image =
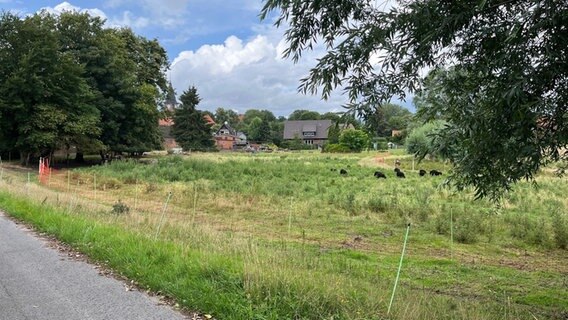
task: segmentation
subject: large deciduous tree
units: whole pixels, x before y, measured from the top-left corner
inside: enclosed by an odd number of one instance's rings
[[[99,133],[99,112],[91,103],[93,94],[83,76],[85,71],[82,65],[78,63],[70,53],[60,50],[62,45],[55,18],[49,15],[37,14],[22,20],[9,14],[4,14],[0,20],[0,29],[6,32],[0,32],[0,54],[2,58],[2,76],[0,80],[0,111],[2,122],[0,130],[6,139],[6,149],[20,151],[22,163],[27,164],[32,156],[49,155],[56,147],[73,142],[96,139]]]
[[[110,124],[109,131],[103,130],[103,141],[111,151],[138,153],[154,149],[160,148],[161,137],[158,126],[159,112],[157,108],[163,97],[159,92],[166,93],[168,88],[165,76],[165,71],[168,65],[166,51],[154,40],[149,40],[136,35],[129,29],[108,29],[106,36],[113,45],[115,52],[111,57],[115,70],[110,72],[119,73],[112,79],[114,84],[106,97],[114,101],[113,105],[103,105],[103,124],[107,118]],[[105,89],[110,87],[108,83],[99,83]]]
[[[438,151],[435,147],[435,140],[438,136],[439,132],[448,124],[444,121],[440,120],[433,120],[411,130],[405,140],[405,146],[408,152],[414,154],[421,159],[425,158],[426,156],[435,158],[439,156]]]
[[[180,100],[181,104],[175,111],[173,120],[175,121],[172,129],[172,133],[176,140],[182,147],[185,150],[206,150],[212,148],[214,144],[210,126],[205,122],[202,112],[196,109],[196,107],[201,100],[197,92],[196,88],[192,86],[181,95]]]
[[[364,116],[372,115],[375,108],[396,96],[405,97],[408,92],[416,92],[422,85],[422,76],[428,69],[451,68],[452,72],[439,77],[438,82],[444,94],[444,102],[424,109],[426,117],[440,116],[450,124],[441,131],[440,145],[455,165],[453,180],[459,188],[474,185],[478,197],[487,196],[496,199],[515,182],[523,178],[531,179],[542,165],[562,158],[561,150],[568,145],[568,64],[566,60],[568,49],[568,1],[535,0],[399,1],[389,9],[368,0],[309,1],[267,0],[260,15],[265,19],[272,10],[281,10],[275,25],[289,24],[285,34],[288,46],[284,54],[297,62],[303,51],[311,49],[320,39],[329,49],[301,83],[302,91],[315,93],[321,88],[322,97],[329,97],[331,91],[340,86],[345,87],[350,101],[349,109]]]
[[[216,123],[221,125],[226,122],[230,124],[231,126],[235,126],[240,122],[239,117],[239,115],[235,111],[231,109],[227,109],[220,107],[215,110],[214,118]]]
[[[271,130],[269,122],[260,118],[261,117],[256,117],[251,120],[248,128],[249,134],[248,139],[260,143],[269,141],[271,136]]]
[[[275,116],[272,112],[268,110],[249,109],[245,112],[244,117],[244,121],[246,124],[250,124],[255,117],[259,117],[260,119],[264,121],[271,122],[276,121],[276,117]]]
[[[322,120],[332,120],[332,122],[340,122],[342,115],[338,113],[334,112],[327,112],[321,115],[321,117]]]
[[[157,109],[167,89],[164,73],[167,67],[167,57],[165,51],[156,40],[150,40],[137,36],[129,29],[105,29],[103,19],[75,12],[65,12],[59,15],[53,15],[44,11],[31,16],[19,17],[9,13],[3,13],[0,18],[0,135],[0,153],[8,151],[19,151],[24,159],[49,153],[55,149],[77,146],[77,156],[80,160],[83,151],[97,152],[104,149],[112,151],[137,153],[160,147],[161,137],[158,130],[159,113]]]
[[[391,136],[392,130],[403,130],[407,128],[413,117],[412,113],[407,109],[396,104],[386,103],[379,108],[375,109],[373,113],[367,116],[365,123],[365,126],[368,132],[374,136]]]
[[[321,118],[321,114],[319,113],[320,112],[307,110],[299,109],[300,110],[295,110],[289,115],[288,120],[320,120]]]

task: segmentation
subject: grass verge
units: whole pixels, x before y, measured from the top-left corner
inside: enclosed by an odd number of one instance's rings
[[[180,247],[165,241],[151,239],[115,226],[101,224],[86,217],[68,214],[57,208],[35,204],[0,191],[0,205],[9,215],[32,225],[38,230],[54,236],[84,253],[96,261],[104,262],[110,267],[128,278],[135,279],[144,287],[156,292],[160,291],[168,296],[177,298],[180,303],[186,306],[199,306],[203,310],[213,311],[221,317],[235,317],[244,319],[249,316],[250,305],[243,293],[242,269],[226,257]]]

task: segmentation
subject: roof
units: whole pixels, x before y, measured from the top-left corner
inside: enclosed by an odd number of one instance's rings
[[[220,135],[220,131],[224,129],[227,129],[229,131],[229,135],[236,136],[237,134],[237,133],[226,121],[217,131],[215,134],[216,135]]]
[[[302,139],[303,135],[303,132],[316,132],[315,136],[309,138],[312,139],[328,139],[328,130],[332,124],[332,120],[297,120],[295,121],[285,121],[284,126],[284,139],[293,139],[297,136]]]
[[[208,125],[214,125],[215,123],[215,122],[210,115],[206,114],[202,117],[204,117],[204,119]]]
[[[307,124],[303,125],[303,132],[316,132],[317,130],[317,124]]]

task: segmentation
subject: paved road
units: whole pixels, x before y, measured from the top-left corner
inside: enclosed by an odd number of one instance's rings
[[[29,320],[33,319],[50,320],[75,319],[107,319],[111,320],[128,319],[185,319],[182,315],[163,305],[158,305],[158,301],[138,291],[126,291],[124,283],[114,279],[99,275],[92,265],[79,261],[71,260],[56,250],[47,247],[46,242],[35,237],[28,231],[9,220],[0,212],[0,320]]]

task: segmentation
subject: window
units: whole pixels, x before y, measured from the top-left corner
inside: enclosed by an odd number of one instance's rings
[[[309,145],[313,145],[313,140],[304,140],[304,143]]]
[[[317,132],[303,132],[303,136],[306,137],[315,137],[316,133]]]

